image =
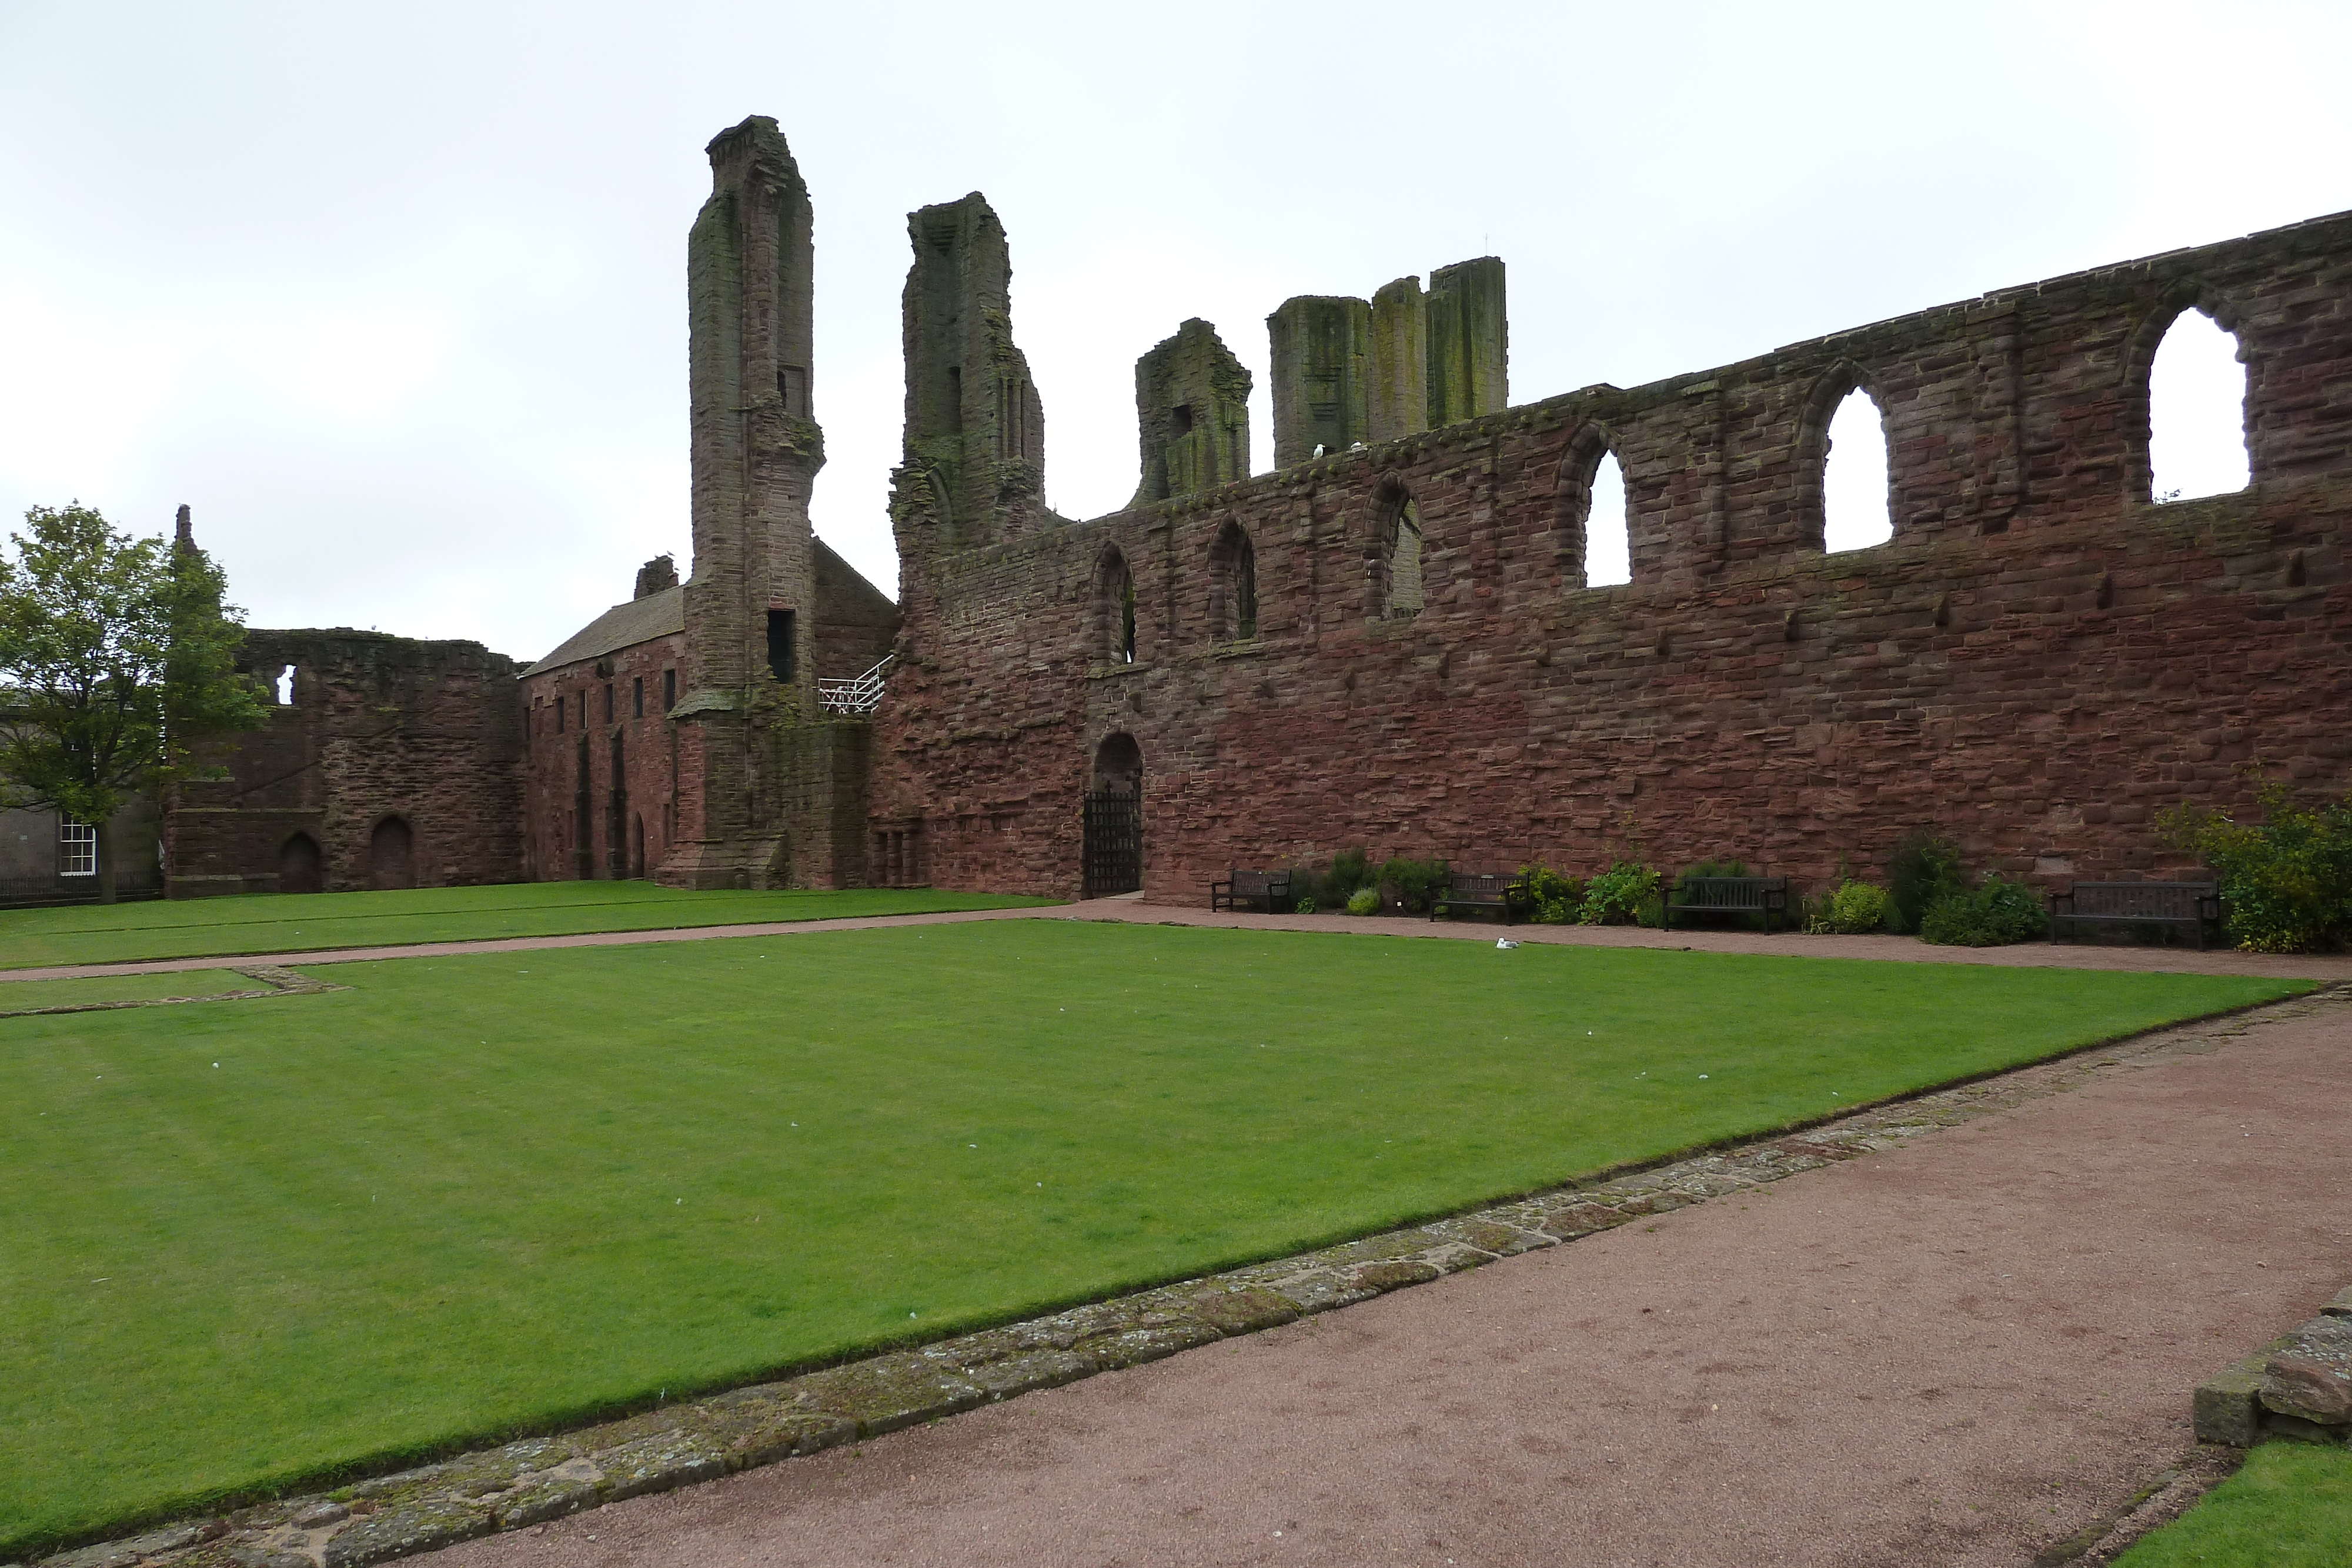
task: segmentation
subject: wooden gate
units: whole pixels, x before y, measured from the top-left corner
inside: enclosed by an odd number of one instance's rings
[[[1090,898],[1136,891],[1140,888],[1141,839],[1140,786],[1132,793],[1089,791],[1084,798],[1083,877],[1085,896]]]

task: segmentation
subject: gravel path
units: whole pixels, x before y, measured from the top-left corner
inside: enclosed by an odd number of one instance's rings
[[[1492,922],[1435,922],[1416,918],[1213,914],[1197,907],[1144,904],[1133,894],[1049,907],[757,924],[63,966],[0,971],[0,982],[268,966],[310,966],[411,957],[693,941],[1002,919],[1113,920],[1129,923],[1493,941],[1501,936],[1525,942],[1928,962],[2273,976],[2328,981],[2352,979],[2352,956],[2335,955],[2253,955],[2221,949],[2201,952],[2189,947],[2032,943],[1997,948],[1937,947],[1908,937],[1780,935],[1611,927],[1517,925],[1507,934]]]
[[[2352,1275],[2352,1005],[2333,998],[2255,1025],[2217,1051],[2121,1065],[2081,1088],[1882,1152],[1337,1312],[845,1448],[450,1549],[442,1568],[646,1564],[2021,1564],[2122,1508],[2189,1447],[2189,1390],[2209,1373],[2309,1315]]]

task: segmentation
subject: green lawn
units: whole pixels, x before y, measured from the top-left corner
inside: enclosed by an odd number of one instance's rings
[[[395,944],[640,930],[1033,906],[1051,900],[928,889],[688,893],[636,881],[521,883],[409,891],[252,896],[0,912],[0,969],[180,957],[307,951]]]
[[[2341,1568],[2352,1560],[2352,1450],[2290,1442],[2273,1442],[2255,1448],[2242,1469],[2173,1524],[2145,1538],[2117,1560],[2116,1568]]]
[[[1034,920],[335,966],[338,993],[0,1021],[0,1553],[198,1500],[775,1370],[1284,1252],[2023,1061],[2166,1021],[2308,988],[2292,981],[1484,944]]]

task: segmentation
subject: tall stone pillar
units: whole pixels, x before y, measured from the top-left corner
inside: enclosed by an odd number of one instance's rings
[[[1044,517],[1044,414],[1025,359],[1013,340],[1009,305],[1010,252],[1002,222],[976,191],[957,202],[925,207],[908,215],[914,257],[901,301],[906,364],[905,456],[898,485],[921,486],[920,500],[941,545],[954,549],[1000,542],[1031,532]]]
[[[1426,305],[1418,277],[1407,276],[1377,290],[1370,306],[1370,374],[1367,396],[1368,440],[1376,444],[1429,429]]]
[[[1130,507],[1213,488],[1250,475],[1247,402],[1253,378],[1205,319],[1192,319],[1138,361],[1136,377],[1142,477]]]
[[[1504,263],[1490,256],[1440,268],[1432,274],[1426,306],[1428,328],[1428,428],[1440,428],[1507,408],[1507,345]]]
[[[1271,348],[1275,462],[1277,468],[1310,460],[1318,446],[1332,454],[1370,439],[1367,401],[1372,308],[1365,300],[1341,297],[1297,297],[1285,302],[1267,320]]]
[[[789,881],[791,871],[775,774],[773,730],[814,717],[813,537],[807,511],[812,485],[824,457],[812,398],[812,212],[806,186],[773,120],[753,116],[709,143],[715,186],[688,235],[693,571],[684,589],[685,654],[678,719],[682,783],[677,840],[657,874],[663,883],[690,887],[766,886]]]

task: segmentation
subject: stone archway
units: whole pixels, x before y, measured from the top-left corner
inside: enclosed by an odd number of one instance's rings
[[[371,835],[369,861],[369,886],[375,890],[403,889],[415,886],[413,834],[409,824],[400,816],[389,816],[377,822]]]
[[[308,833],[297,831],[281,845],[278,891],[289,894],[314,894],[323,891],[322,859],[320,846]]]
[[[1120,731],[1104,738],[1096,749],[1089,786],[1084,800],[1082,873],[1084,896],[1096,897],[1139,891],[1141,886],[1142,846],[1141,786],[1143,768],[1139,747],[1133,737]]]

